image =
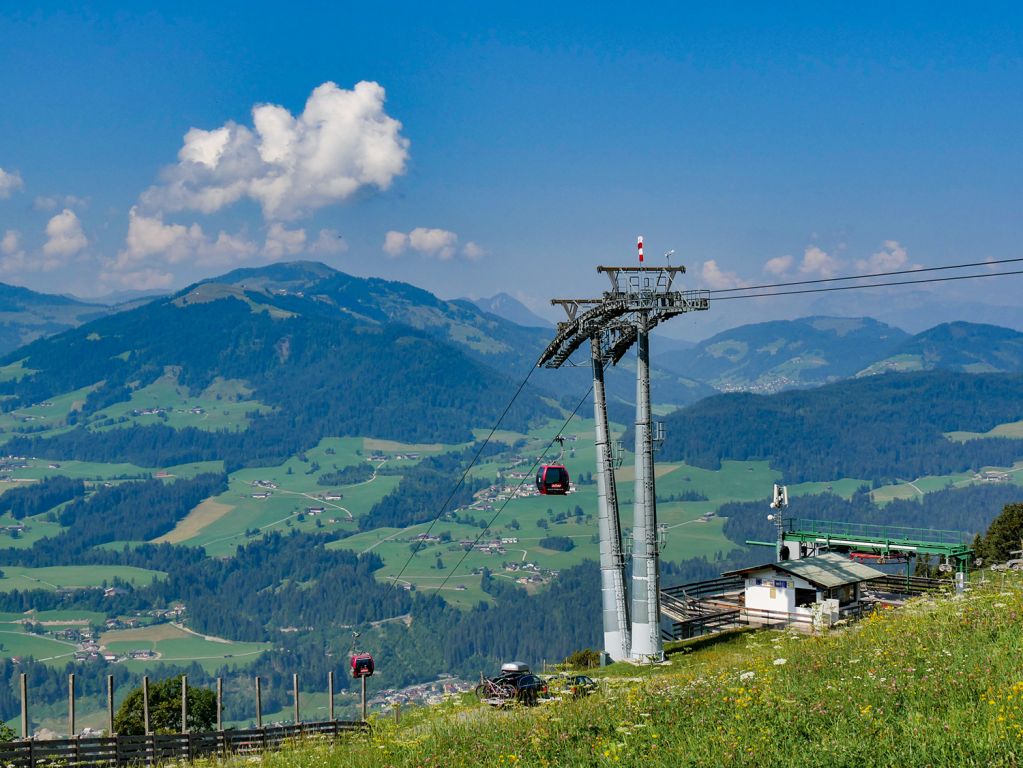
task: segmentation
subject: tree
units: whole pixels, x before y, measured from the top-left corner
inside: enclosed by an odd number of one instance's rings
[[[181,675],[157,682],[149,686],[150,725],[155,733],[181,733]],[[207,731],[212,729],[216,721],[216,696],[213,691],[201,688],[189,687],[187,694],[187,726],[189,731]],[[144,735],[144,710],[142,687],[133,690],[123,702],[115,718],[114,725],[116,731],[121,734]]]
[[[987,563],[1004,562],[1019,556],[1010,554],[1023,548],[1023,503],[1011,503],[1005,505],[1001,513],[993,520],[984,536],[980,540],[976,549],[977,556],[982,558]]]

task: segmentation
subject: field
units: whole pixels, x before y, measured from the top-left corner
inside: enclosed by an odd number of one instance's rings
[[[49,590],[94,587],[110,584],[116,579],[139,585],[147,584],[155,578],[161,579],[166,577],[166,573],[128,566],[108,565],[81,565],[79,566],[58,566],[34,568],[15,566],[2,566],[3,575],[0,579],[0,593],[16,590],[40,589]]]
[[[953,441],[964,442],[968,440],[987,438],[1019,438],[1023,437],[1023,421],[1018,421],[997,425],[986,433],[982,433],[962,431],[957,431],[946,433],[946,437]]]
[[[879,612],[852,628],[814,637],[775,631],[747,632],[671,645],[666,665],[641,667],[621,663],[589,673],[599,681],[599,691],[583,699],[555,701],[536,708],[489,709],[466,697],[438,706],[405,711],[400,725],[384,715],[375,718],[373,734],[341,745],[305,744],[262,758],[266,768],[299,768],[314,765],[330,768],[441,765],[457,768],[483,765],[648,766],[881,766],[1013,766],[1023,762],[1023,683],[1020,679],[1018,618],[1023,612],[1023,586],[1014,574],[1002,584],[979,585],[966,600],[920,599],[904,609]],[[245,765],[246,757],[228,758],[228,768]]]
[[[98,428],[116,428],[134,425],[164,424],[176,428],[193,427],[210,431],[219,430],[237,431],[247,428],[249,421],[247,414],[254,412],[264,413],[270,410],[267,406],[247,398],[252,392],[239,383],[219,379],[203,392],[195,396],[191,395],[186,388],[179,385],[175,371],[169,371],[153,383],[133,392],[129,401],[114,404],[93,415],[89,423],[96,425],[111,419],[114,424]]]
[[[204,547],[212,556],[229,555],[254,531],[267,531],[280,528],[293,528],[306,531],[352,529],[355,521],[398,484],[400,475],[378,475],[362,483],[336,487],[319,485],[316,480],[325,473],[365,462],[377,451],[384,451],[388,455],[414,453],[426,454],[451,446],[414,446],[386,441],[373,441],[360,438],[326,438],[313,448],[274,467],[241,470],[230,474],[228,491],[198,507],[160,540]],[[413,466],[417,460],[393,459],[371,464],[378,469],[384,466],[401,468]],[[343,494],[341,500],[327,500],[322,497],[332,493]],[[309,507],[325,509],[322,514],[308,514]]]
[[[219,638],[203,637],[175,624],[158,624],[143,628],[109,631],[100,635],[100,644],[110,652],[119,655],[142,650],[149,651],[156,654],[156,658],[147,660],[132,660],[121,662],[126,668],[137,671],[154,670],[160,663],[186,665],[195,661],[209,671],[214,671],[224,665],[243,666],[255,660],[258,656],[269,648],[269,644],[227,641]]]

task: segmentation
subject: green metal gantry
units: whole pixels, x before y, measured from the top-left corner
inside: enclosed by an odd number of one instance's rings
[[[927,529],[808,519],[791,518],[785,520],[782,532],[783,541],[804,543],[826,548],[832,551],[867,552],[884,555],[938,555],[960,572],[967,572],[974,556],[972,546],[965,541],[967,535],[958,531]]]

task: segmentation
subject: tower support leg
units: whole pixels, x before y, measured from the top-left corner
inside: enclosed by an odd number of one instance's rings
[[[625,582],[625,562],[622,552],[618,501],[610,443],[604,381],[604,369],[599,336],[593,336],[591,342],[595,430],[597,505],[600,562],[604,651],[614,662],[629,658],[630,648],[630,635]]]
[[[640,312],[637,318],[637,384],[635,438],[635,469],[632,580],[632,607],[631,658],[635,660],[663,659],[663,647],[660,630],[659,551],[656,509],[650,397],[648,313]]]

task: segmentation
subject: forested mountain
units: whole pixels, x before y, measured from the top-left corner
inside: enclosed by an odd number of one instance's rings
[[[0,356],[36,339],[55,334],[93,319],[110,313],[113,309],[107,306],[80,301],[69,297],[39,293],[25,288],[0,283]]]
[[[893,350],[890,355],[871,364],[859,375],[866,375],[889,370],[927,370],[942,369],[974,373],[995,372],[1023,372],[1023,333],[998,326],[965,322],[953,322],[937,326],[908,339]]]
[[[661,460],[683,460],[700,467],[717,468],[722,459],[768,459],[789,483],[850,477],[878,482],[955,472],[986,466],[1008,466],[1023,454],[1023,440],[1003,438],[952,442],[943,433],[958,430],[985,432],[1000,424],[1023,419],[1023,374],[968,374],[939,371],[923,373],[889,374],[839,382],[813,390],[796,390],[770,395],[734,393],[711,397],[666,418],[667,438],[660,456]]]
[[[851,376],[893,350],[910,337],[900,329],[866,318],[808,317],[790,321],[776,321],[740,326],[711,337],[690,350],[654,354],[659,363],[686,376],[703,381],[722,391],[734,390],[772,392],[795,387],[815,386]]]
[[[362,311],[342,311],[326,294],[309,297],[285,288],[267,294],[224,283],[205,283],[130,311],[100,319],[54,337],[40,340],[1,359],[0,365],[19,363],[29,374],[0,383],[4,412],[21,408],[90,386],[92,390],[67,420],[78,428],[53,438],[25,437],[9,442],[9,451],[58,457],[137,461],[145,465],[219,458],[233,466],[286,457],[328,436],[362,435],[421,442],[460,442],[471,438],[471,428],[494,422],[516,390],[516,382],[461,346],[391,319],[359,292],[370,283],[333,272],[331,297],[345,297]],[[89,417],[111,404],[122,401],[171,371],[179,385],[198,395],[217,380],[237,381],[271,411],[251,415],[249,429],[237,432],[215,432],[154,426],[98,433],[90,428]],[[523,393],[507,414],[505,427],[524,429],[533,418],[555,413],[534,391]],[[394,294],[422,299],[423,315],[435,317],[429,305],[438,299],[405,285]]]
[[[522,326],[548,328],[553,327],[553,323],[537,315],[520,302],[506,293],[501,292],[491,297],[471,300],[474,305],[485,312],[498,316]]]

